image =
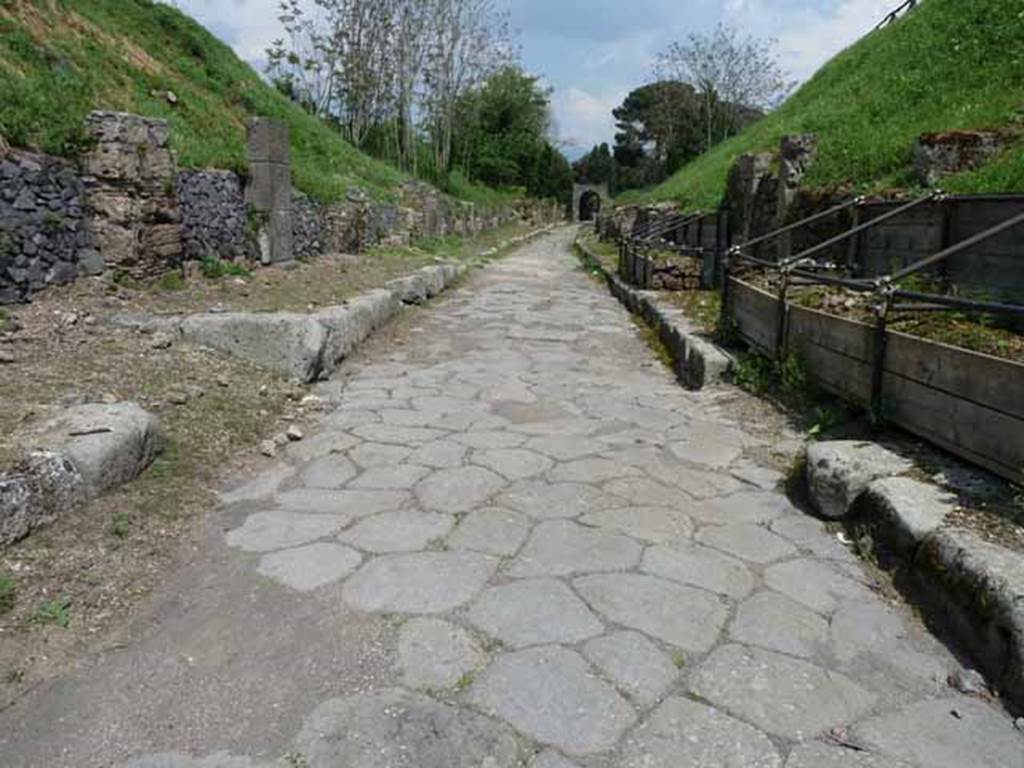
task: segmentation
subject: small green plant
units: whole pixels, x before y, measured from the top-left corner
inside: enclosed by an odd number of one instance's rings
[[[6,311],[0,308],[0,334],[7,332],[8,329],[11,324],[9,317]]]
[[[738,386],[754,394],[763,394],[769,390],[772,385],[774,376],[774,366],[771,360],[756,353],[745,353],[737,356],[732,372],[734,383]]]
[[[71,600],[66,595],[44,602],[38,606],[32,618],[32,622],[43,624],[56,624],[62,628],[67,628],[70,623],[70,614]]]
[[[0,614],[6,613],[14,608],[16,597],[16,586],[14,581],[8,575],[0,574]]]
[[[15,685],[20,683],[23,681],[25,674],[25,670],[18,667],[11,667],[4,675],[4,681],[10,685]]]
[[[289,768],[308,768],[308,764],[307,760],[303,755],[296,753],[287,753],[282,759],[285,765]]]
[[[48,210],[43,216],[42,221],[42,225],[45,230],[49,232],[55,232],[63,228],[65,223],[63,217],[56,213]]]
[[[475,676],[473,672],[467,672],[462,675],[455,684],[455,689],[458,691],[462,691],[468,688],[473,683]]]
[[[794,353],[789,353],[779,366],[779,376],[781,388],[783,393],[799,401],[806,401],[814,398],[815,392],[806,368],[801,358]]]
[[[685,667],[687,662],[685,654],[681,650],[674,653],[672,659],[673,663],[678,669],[682,669]]]
[[[226,262],[214,256],[208,255],[202,258],[200,264],[200,270],[204,277],[208,279],[219,279],[226,276],[247,277],[251,276],[251,271],[242,265],[231,262]]]
[[[125,539],[129,536],[131,529],[131,518],[126,512],[120,512],[115,515],[112,521],[110,529],[112,535],[121,540]]]
[[[181,272],[177,270],[175,270],[165,274],[156,280],[154,285],[157,290],[166,291],[178,291],[186,289],[187,285]]]

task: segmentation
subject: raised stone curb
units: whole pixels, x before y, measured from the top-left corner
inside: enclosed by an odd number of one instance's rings
[[[52,521],[106,491],[130,481],[140,474],[163,449],[163,437],[158,419],[133,402],[109,404],[86,404],[69,409],[44,424],[39,431],[22,441],[28,451],[26,459],[12,472],[0,475],[0,546],[18,541],[35,529]]]
[[[857,441],[835,441],[810,445],[808,449],[807,477],[812,503],[826,517],[845,520],[860,529],[869,528],[873,541],[907,564],[911,578],[951,632],[972,653],[992,684],[1019,706],[1024,706],[1024,559],[1018,553],[983,540],[969,531],[943,527],[948,517],[956,508],[956,499],[934,485],[903,476],[912,468],[911,462],[876,444]]]
[[[599,271],[613,296],[633,313],[643,318],[646,323],[658,332],[660,340],[673,358],[677,375],[687,388],[696,390],[721,381],[731,369],[733,361],[725,352],[695,332],[682,310],[664,303],[656,292],[635,289],[624,282],[615,274],[605,269],[597,258],[584,243],[577,241],[576,245],[593,267]]]

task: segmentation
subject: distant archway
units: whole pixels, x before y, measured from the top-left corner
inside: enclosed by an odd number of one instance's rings
[[[593,185],[575,184],[573,192],[572,215],[574,221],[593,221],[600,212],[610,201],[607,184]]]

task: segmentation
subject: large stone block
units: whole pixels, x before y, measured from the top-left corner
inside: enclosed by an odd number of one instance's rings
[[[282,122],[265,118],[253,118],[248,125],[248,154],[250,162],[273,162],[286,164],[290,162],[290,138],[288,126]]]
[[[25,537],[33,530],[53,521],[62,513],[72,510],[85,501],[86,493],[83,478],[67,458],[57,453],[42,451],[31,453],[23,463],[11,473],[0,475],[0,546],[11,544]]]
[[[827,441],[809,445],[807,455],[807,478],[812,502],[820,514],[831,519],[839,519],[846,516],[857,497],[874,481],[880,478],[905,474],[912,466],[911,462],[875,443],[858,441]]]
[[[182,333],[185,339],[226,352],[257,365],[276,371],[304,382],[311,382],[319,376],[323,369],[322,356],[329,332],[312,316],[294,313],[252,314],[240,313],[193,315],[182,322]]]

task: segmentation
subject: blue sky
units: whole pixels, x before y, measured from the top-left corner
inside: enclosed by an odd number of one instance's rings
[[[545,78],[554,89],[553,106],[557,139],[572,158],[596,143],[613,139],[614,128],[610,112],[632,88],[649,80],[655,55],[674,40],[683,40],[691,32],[708,32],[721,20],[760,36],[777,39],[783,64],[795,80],[805,80],[826,60],[872,28],[899,0],[588,0],[582,3],[566,0],[505,0],[522,47],[524,68]],[[173,0],[174,4],[188,12],[226,41],[245,59],[259,66],[268,43],[278,34],[277,0]]]

